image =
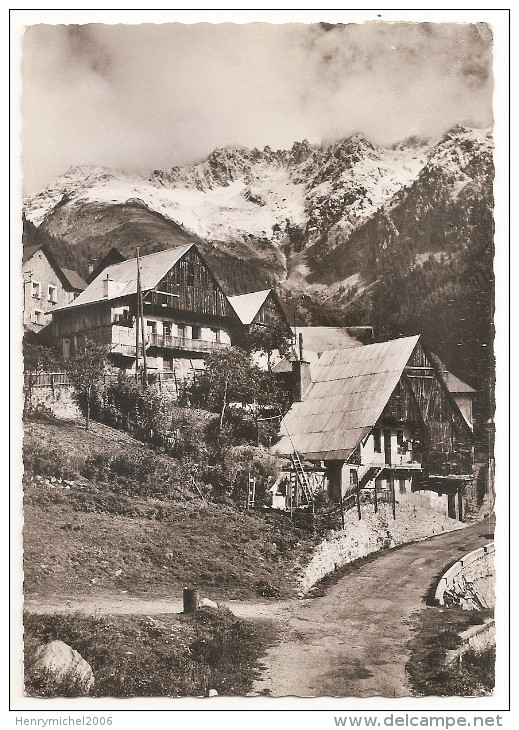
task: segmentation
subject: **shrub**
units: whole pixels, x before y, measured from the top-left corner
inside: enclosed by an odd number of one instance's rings
[[[155,619],[148,617],[88,617],[75,614],[57,615],[26,615],[24,619],[26,670],[25,680],[27,693],[34,696],[55,696],[56,686],[40,683],[30,670],[31,658],[38,645],[56,639],[63,641],[80,653],[93,669],[95,684],[90,694],[97,697],[188,696],[206,695],[209,689],[214,688],[219,694],[242,695],[248,693],[255,675],[255,664],[273,638],[272,629],[235,618],[228,610],[203,608],[194,614]]]
[[[206,476],[210,481],[217,496],[229,496],[237,503],[244,503],[247,498],[248,482],[249,476],[255,478],[255,498],[256,504],[262,504],[265,500],[268,485],[277,475],[278,471],[277,460],[269,451],[262,447],[256,447],[249,444],[244,444],[237,446],[232,446],[224,451],[221,463],[214,466],[206,471]]]
[[[72,465],[67,457],[60,451],[56,449],[47,447],[40,442],[33,438],[25,438],[23,446],[23,459],[25,473],[49,477],[69,479],[77,477],[77,471]]]
[[[281,590],[267,581],[263,580],[256,583],[256,588],[258,595],[263,597],[274,598],[279,598],[281,594]]]

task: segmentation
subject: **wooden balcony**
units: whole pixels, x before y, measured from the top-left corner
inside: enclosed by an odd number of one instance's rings
[[[223,343],[198,339],[192,339],[180,337],[176,337],[171,335],[149,334],[147,338],[147,346],[168,349],[193,352],[211,352],[229,347],[230,345]]]

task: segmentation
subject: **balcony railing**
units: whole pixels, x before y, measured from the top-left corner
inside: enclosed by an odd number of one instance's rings
[[[155,334],[153,333],[148,336],[148,346],[187,351],[200,352],[209,352],[222,349],[229,347],[228,344],[221,343],[199,339],[192,339],[167,335]]]

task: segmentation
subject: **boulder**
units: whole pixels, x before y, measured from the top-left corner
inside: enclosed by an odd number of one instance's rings
[[[209,689],[208,693],[208,697],[213,697],[218,696],[218,693],[216,689]]]
[[[62,641],[56,640],[39,647],[35,653],[30,667],[33,674],[48,678],[55,684],[58,693],[61,685],[68,695],[71,691],[80,696],[88,695],[94,684],[94,675],[91,667],[78,652]]]
[[[199,607],[207,607],[216,609],[219,607],[218,606],[217,602],[213,601],[206,597],[206,598],[201,599],[199,602]]]

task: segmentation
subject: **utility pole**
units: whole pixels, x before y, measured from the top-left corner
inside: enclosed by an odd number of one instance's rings
[[[136,329],[136,355],[135,372],[135,376],[136,382],[138,382],[139,376],[139,346],[140,348],[139,337],[140,324],[139,317],[139,296],[140,278],[139,255],[139,250],[137,247],[137,285],[136,308],[136,315],[135,319]]]
[[[147,366],[146,353],[145,332],[143,308],[143,301],[141,285],[140,268],[139,250],[137,247],[137,287],[138,315],[140,322],[142,339],[143,359],[143,390],[145,390],[147,386]],[[138,323],[137,328],[138,330],[139,324]]]

